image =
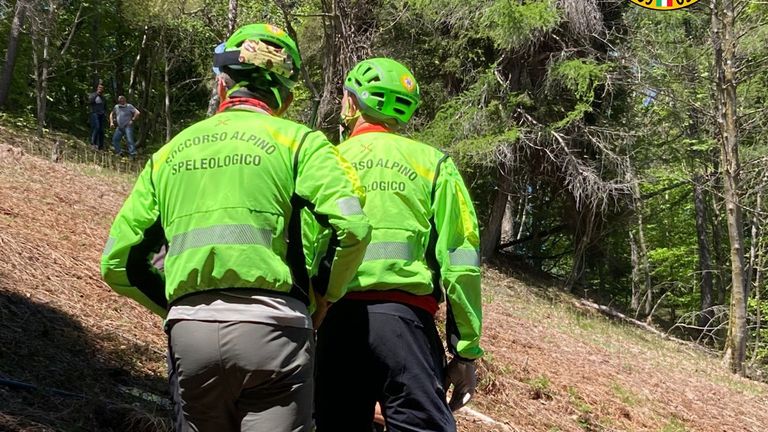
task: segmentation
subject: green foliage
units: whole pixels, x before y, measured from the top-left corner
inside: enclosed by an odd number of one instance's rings
[[[566,389],[568,394],[570,403],[582,414],[588,414],[592,412],[593,408],[587,403],[584,400],[575,387],[570,386]]]
[[[418,137],[448,151],[463,164],[491,165],[495,163],[494,152],[500,146],[513,146],[519,136],[516,128],[510,124],[508,119],[515,106],[530,104],[526,95],[504,94],[492,73],[489,72],[482,76],[465,92],[444,104],[431,123]]]
[[[551,381],[545,375],[541,375],[526,381],[530,387],[530,395],[532,399],[552,399]]]
[[[583,103],[590,103],[594,100],[596,86],[606,83],[606,75],[612,66],[608,63],[600,63],[599,65],[595,59],[572,59],[558,62],[550,68],[549,77],[551,82],[555,82],[563,86],[570,91],[577,100]]]
[[[561,17],[554,0],[541,0],[539,1],[518,2],[496,1],[484,10],[480,20],[481,32],[488,36],[499,49],[515,49],[528,44],[540,38],[542,34],[552,30],[561,22]]]
[[[615,395],[626,405],[632,407],[637,405],[637,396],[630,390],[626,388],[619,383],[615,382],[610,386]]]

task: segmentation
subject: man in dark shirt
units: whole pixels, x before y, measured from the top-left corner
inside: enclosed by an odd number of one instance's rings
[[[102,150],[104,146],[104,137],[106,121],[106,100],[103,94],[104,90],[104,87],[100,82],[96,88],[95,92],[89,94],[88,98],[90,107],[90,118],[91,134],[90,138],[91,144],[93,150]]]

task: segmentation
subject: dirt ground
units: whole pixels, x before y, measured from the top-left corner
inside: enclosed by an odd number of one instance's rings
[[[17,147],[0,143],[0,373],[0,402],[0,431],[160,431],[168,429],[168,405],[154,396],[166,397],[165,372],[165,341],[160,319],[130,301],[113,293],[99,278],[99,259],[111,221],[132,185],[132,178],[91,166],[51,162],[27,155]],[[640,330],[571,308],[567,295],[525,277],[485,268],[484,346],[488,354],[480,364],[480,387],[469,409],[456,415],[460,431],[765,431],[768,427],[768,386],[726,374],[718,358],[701,350],[663,340]],[[8,387],[8,381],[19,381],[46,389],[30,390]],[[0,142],[11,140],[0,131]],[[64,396],[50,389],[71,393]]]

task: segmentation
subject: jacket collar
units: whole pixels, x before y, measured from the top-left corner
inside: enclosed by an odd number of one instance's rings
[[[350,137],[354,137],[365,133],[378,132],[391,133],[391,130],[385,126],[379,124],[367,123],[355,128],[355,130],[351,133]]]
[[[233,98],[228,98],[220,103],[217,113],[220,113],[227,110],[232,109],[246,110],[265,113],[269,115],[273,115],[272,109],[265,103],[257,99],[240,97],[235,97]]]

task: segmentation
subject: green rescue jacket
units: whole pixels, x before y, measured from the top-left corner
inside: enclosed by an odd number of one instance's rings
[[[368,132],[352,137],[338,146],[342,156],[356,169],[366,195],[364,210],[373,227],[371,242],[356,275],[347,287],[348,292],[396,289],[417,295],[433,295],[440,301],[447,299],[447,325],[449,350],[469,360],[482,356],[483,352],[479,345],[482,324],[479,255],[479,233],[476,215],[466,187],[453,161],[445,154],[430,146],[391,133],[381,132]],[[308,254],[319,254],[330,236],[314,232],[304,237],[316,237],[315,249]],[[318,262],[309,260],[306,264],[316,271]]]
[[[102,257],[101,270],[105,281],[118,293],[131,297],[161,316],[165,316],[169,304],[187,294],[219,288],[257,288],[290,294],[308,303],[309,284],[302,247],[299,211],[308,207],[321,225],[331,230],[338,239],[339,249],[332,266],[326,297],[331,303],[344,295],[345,288],[363,257],[372,230],[361,208],[362,193],[355,173],[322,134],[290,121],[247,110],[230,109],[185,129],[151,157],[113,223]],[[149,261],[167,241],[164,274],[155,271]]]

